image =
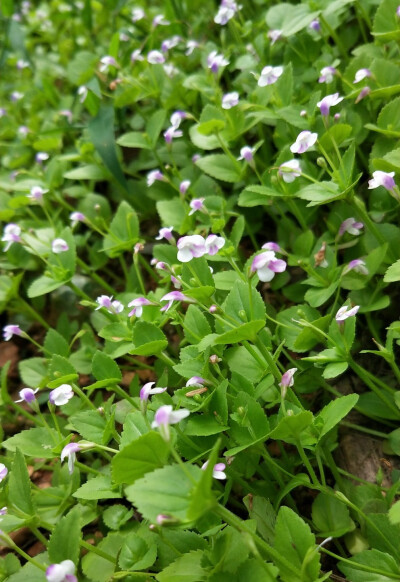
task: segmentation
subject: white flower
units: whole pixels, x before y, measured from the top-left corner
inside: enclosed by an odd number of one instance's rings
[[[185,54],[186,56],[190,56],[197,47],[199,47],[199,43],[196,41],[192,40],[188,40],[186,44],[186,50]]]
[[[81,447],[76,443],[69,443],[62,449],[60,459],[62,463],[67,457],[69,473],[71,476],[74,470],[74,466],[76,459],[76,453],[81,451]]]
[[[358,311],[360,307],[360,306],[357,305],[352,308],[347,307],[349,306],[344,306],[340,308],[337,312],[335,316],[336,321],[339,323],[343,322],[348,318],[354,316]]]
[[[208,55],[207,60],[208,69],[209,67],[213,73],[217,73],[219,69],[220,68],[229,65],[229,61],[222,55],[218,54],[217,51],[213,51]]]
[[[360,259],[355,259],[351,261],[350,261],[348,265],[344,268],[343,273],[344,275],[352,270],[363,275],[368,275],[369,271],[364,260]]]
[[[271,41],[271,45],[275,44],[282,36],[282,30],[278,29],[272,29],[274,30],[269,30],[267,34],[268,37]]]
[[[121,313],[124,309],[124,305],[120,301],[116,300],[112,301],[112,296],[100,295],[102,296],[97,297],[96,302],[99,306],[94,310],[98,310],[103,307],[106,308],[108,312],[112,314],[116,314]]]
[[[346,219],[341,223],[338,234],[341,236],[346,232],[348,232],[348,233],[356,236],[360,234],[361,230],[364,226],[365,225],[361,222],[357,221],[352,217]]]
[[[78,94],[80,98],[80,102],[83,103],[86,99],[88,95],[88,88],[85,86],[83,85],[78,88],[77,93]]]
[[[52,250],[53,253],[58,254],[68,251],[69,249],[68,243],[63,239],[59,238],[57,238],[53,240],[51,244]]]
[[[281,388],[286,389],[294,385],[294,375],[297,370],[297,368],[291,368],[286,371],[282,376],[279,385]]]
[[[225,239],[214,234],[210,234],[205,241],[206,251],[206,253],[212,256],[218,253],[218,252],[225,244]]]
[[[331,66],[328,66],[323,68],[320,72],[320,76],[318,82],[321,83],[331,83],[333,80],[334,76],[337,72],[336,68]]]
[[[228,93],[223,96],[222,101],[222,108],[227,110],[232,108],[238,105],[239,101],[239,96],[238,92],[234,92]]]
[[[23,402],[30,404],[36,400],[35,394],[39,391],[39,387],[35,390],[34,390],[30,388],[24,388],[19,391],[19,393],[20,399],[16,401],[16,403]]]
[[[4,341],[9,341],[14,335],[19,336],[23,336],[27,334],[21,330],[19,325],[11,324],[3,327],[3,337]]]
[[[75,575],[75,566],[73,562],[69,560],[65,560],[58,564],[52,564],[47,568],[46,573],[46,578],[47,582],[77,582],[77,579]]]
[[[165,63],[165,58],[161,51],[153,50],[148,53],[147,58],[148,63],[153,64],[161,64]]]
[[[251,164],[253,161],[253,157],[254,149],[249,146],[245,146],[240,149],[240,156],[236,159],[239,160],[245,160],[247,163]]]
[[[370,70],[366,68],[361,68],[363,69],[359,69],[355,74],[355,78],[353,82],[353,84],[355,84],[360,82],[366,78],[368,78],[372,76],[372,74]]]
[[[118,63],[116,61],[114,57],[107,55],[103,57],[102,57],[100,61],[100,65],[99,70],[101,72],[108,72],[108,71],[111,66],[114,67],[118,67]]]
[[[130,59],[132,63],[136,62],[137,61],[143,61],[144,59],[144,58],[141,53],[141,50],[139,49],[135,49],[131,54]]]
[[[0,482],[4,480],[8,473],[8,470],[6,466],[2,463],[0,463]]]
[[[221,480],[225,480],[227,477],[225,472],[224,471],[226,467],[227,466],[223,463],[218,463],[214,465],[212,474],[215,479]],[[208,465],[208,461],[207,461],[202,465],[201,469],[204,470],[206,469]]]
[[[185,236],[180,238],[177,243],[178,252],[177,257],[180,262],[188,262],[194,258],[201,257],[207,252],[205,239],[200,235],[192,235],[190,236]]]
[[[373,174],[373,178],[369,180],[369,184],[368,189],[373,189],[377,188],[381,186],[387,190],[392,191],[396,186],[395,182],[393,178],[396,172],[387,173],[382,171],[374,171]]]
[[[152,305],[153,303],[147,299],[143,297],[140,297],[133,300],[129,303],[128,302],[128,307],[133,307],[133,309],[129,312],[128,316],[130,317],[135,316],[140,318],[143,312],[143,306]]]
[[[133,22],[137,22],[141,20],[145,17],[145,13],[143,9],[139,7],[135,7],[132,9],[131,18]]]
[[[165,440],[169,440],[169,425],[178,423],[185,418],[191,413],[186,409],[182,409],[174,411],[172,405],[164,405],[159,408],[156,412],[151,427],[154,428],[159,428],[161,434]]]
[[[279,167],[278,173],[286,183],[290,183],[294,181],[297,177],[301,176],[301,170],[300,163],[297,159],[293,159],[286,162],[282,163]]]
[[[59,406],[65,405],[74,395],[73,389],[72,389],[71,385],[67,384],[63,384],[50,392],[49,397],[50,402],[54,405]]]
[[[276,273],[284,272],[287,266],[285,261],[276,258],[274,251],[267,251],[260,254],[256,255],[252,262],[251,269],[252,273],[256,271],[260,281],[267,282],[271,281],[274,277]]]
[[[27,197],[39,203],[42,199],[44,194],[48,192],[48,189],[45,189],[39,186],[33,186],[30,191],[30,193]]]
[[[183,132],[175,127],[171,125],[163,134],[163,135],[167,144],[170,144],[174,138],[178,138],[183,136]]]
[[[179,190],[182,195],[185,195],[187,191],[191,184],[191,181],[189,180],[185,180],[180,183]]]
[[[159,230],[159,234],[154,238],[157,240],[161,240],[164,238],[169,241],[170,241],[174,240],[174,236],[173,238],[172,232],[174,229],[173,225],[170,227],[163,227]]]
[[[165,19],[164,15],[160,14],[155,16],[152,22],[152,26],[155,27],[160,26],[158,25],[166,26],[170,24],[170,22],[169,21]]]
[[[21,242],[20,233],[21,235],[21,229],[18,224],[10,223],[4,227],[3,235],[1,240],[7,243],[4,248],[4,252],[8,251],[8,250],[14,242]]]
[[[317,103],[317,105],[320,109],[320,111],[323,116],[327,116],[329,115],[330,107],[335,106],[341,102],[342,100],[343,102],[343,97],[339,97],[339,93],[335,93],[335,94],[325,96],[322,100]]]
[[[149,187],[155,183],[155,181],[167,181],[161,171],[157,169],[157,170],[152,171],[147,174],[147,186]]]
[[[193,215],[196,211],[200,211],[203,209],[204,203],[205,198],[197,198],[199,199],[195,199],[191,200],[189,204],[191,209],[189,213],[189,216]]]
[[[298,136],[295,143],[290,146],[290,152],[295,153],[301,154],[305,152],[314,145],[318,137],[318,133],[312,133],[309,131],[302,131]]]
[[[78,211],[70,213],[69,218],[70,218],[72,227],[73,227],[79,222],[84,222],[86,218],[84,214]]]
[[[283,73],[283,66],[272,67],[274,66],[267,66],[262,69],[260,77],[258,81],[258,86],[262,87],[273,84],[276,82]]]
[[[144,384],[140,391],[140,399],[143,401],[147,401],[150,395],[162,393],[166,391],[167,387],[162,388],[158,387],[153,388],[155,382],[151,382]]]

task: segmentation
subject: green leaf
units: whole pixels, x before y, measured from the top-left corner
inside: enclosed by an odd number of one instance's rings
[[[30,563],[26,563],[25,565],[16,572],[7,577],[7,582],[46,582],[45,572],[41,570],[34,564]],[[37,556],[35,556],[35,560],[47,567],[48,563],[48,558],[46,553],[42,553]]]
[[[147,124],[146,128],[146,132],[152,146],[152,148],[155,148],[157,141],[165,122],[166,116],[166,111],[161,109],[153,114],[150,118]]]
[[[150,429],[144,418],[143,414],[139,411],[134,411],[129,413],[126,417],[123,425],[123,429],[121,437],[120,450],[131,443],[142,435],[147,433]]]
[[[268,26],[273,29],[277,29],[282,31],[282,35],[287,38],[298,33],[302,30],[308,27],[312,20],[318,17],[319,12],[311,12],[309,6],[301,4],[296,6],[288,3],[280,3],[268,10],[266,16],[266,21]]]
[[[56,280],[47,276],[43,275],[34,281],[29,287],[27,293],[29,298],[34,298],[43,295],[47,294],[57,289],[68,282],[69,278],[64,279],[66,280]]]
[[[314,325],[319,329],[325,330],[325,321],[320,316],[319,312],[315,309],[306,304],[300,304],[291,307],[279,313],[276,318],[282,324],[278,329],[278,333],[280,340],[285,340],[285,345],[290,349],[297,352],[304,352],[309,350],[321,341],[322,335],[308,327],[297,322],[304,320]],[[310,331],[307,335],[303,334],[304,330]]]
[[[339,568],[350,581],[354,582],[392,582],[394,578],[398,578],[400,573],[398,563],[390,554],[382,552],[376,549],[370,549],[357,554],[351,557],[351,561],[355,564],[350,565],[346,563],[339,562]],[[374,571],[378,568],[382,573],[379,574]],[[355,563],[360,565],[358,569]]]
[[[168,515],[178,520],[183,522],[187,521],[187,515],[192,499],[192,491],[194,486],[200,479],[202,475],[202,470],[198,467],[193,465],[185,464],[185,472],[180,465],[170,465],[146,474],[142,479],[138,480],[132,485],[126,487],[125,491],[127,499],[133,503],[144,517],[156,524],[157,516],[161,514]]]
[[[136,132],[131,132],[124,134],[117,139],[116,143],[121,146],[130,148],[147,149],[151,149],[151,146],[147,138],[146,134],[141,133],[134,131]]]
[[[286,416],[281,419],[275,429],[269,434],[270,438],[281,440],[288,443],[294,444],[299,441],[305,444],[312,444],[316,439],[309,435],[309,429],[313,422],[313,414],[309,411],[303,411],[291,416]]]
[[[103,438],[107,423],[103,415],[102,415],[96,410],[83,410],[69,417],[70,423],[74,428],[85,440],[92,441],[99,444],[103,444]]]
[[[73,497],[80,499],[88,500],[109,499],[115,499],[123,497],[118,491],[114,491],[110,476],[102,475],[90,479],[73,493]]]
[[[356,527],[351,518],[348,507],[341,501],[337,498],[324,493],[320,493],[313,502],[312,511],[312,518],[314,526],[320,532],[320,537],[339,537],[352,530]]]
[[[40,387],[44,387],[46,385],[47,373],[47,369],[46,362],[44,358],[39,358],[35,357],[26,359],[19,362],[18,367],[21,378],[26,386],[34,388]]]
[[[400,38],[400,30],[398,24],[398,19],[396,15],[398,4],[397,0],[383,0],[379,5],[374,18],[372,33],[379,41],[386,42],[392,40],[396,40]]]
[[[202,414],[203,415],[196,415],[189,418],[187,423],[185,427],[185,434],[189,436],[208,436],[222,432],[229,429],[229,427],[222,425],[216,420],[214,416]]]
[[[323,372],[323,377],[326,379],[330,379],[335,378],[340,375],[346,371],[348,367],[348,363],[346,362],[333,362],[335,363],[331,363],[326,366]]]
[[[168,341],[162,331],[154,324],[144,321],[138,320],[133,329],[133,339],[134,347],[131,352],[136,355],[148,356],[157,354],[166,348],[168,344]]]
[[[109,176],[107,171],[101,167],[95,164],[89,164],[74,169],[64,173],[63,177],[72,180],[88,180],[101,181],[106,180]]]
[[[250,322],[256,320],[265,322],[266,316],[266,311],[265,304],[259,292],[253,287],[249,288],[248,284],[240,280],[231,290],[222,306],[226,314],[242,325],[245,321]],[[225,324],[221,324],[218,320],[217,331],[222,332],[232,331],[232,327]]]
[[[275,531],[275,540],[274,545],[285,558],[295,567],[302,571],[301,578],[302,582],[315,582],[318,578],[320,571],[320,556],[318,552],[311,558],[305,568],[302,568],[309,551],[315,548],[315,537],[312,533],[308,525],[294,511],[287,507],[281,507],[277,519]],[[293,574],[290,570],[286,570],[285,564],[280,564],[280,574],[284,580],[288,582],[293,580]]]
[[[301,189],[297,194],[300,199],[309,201],[308,207],[329,203],[344,197],[343,193],[339,189],[338,185],[332,182],[321,182],[317,184],[312,184]]]
[[[114,382],[122,379],[122,374],[118,365],[113,359],[103,352],[97,350],[93,357],[92,364],[92,373],[95,378],[99,381],[103,380],[112,379]]]
[[[213,276],[216,289],[220,290],[229,291],[241,280],[240,276],[234,271],[220,271]]]
[[[98,582],[108,582],[112,576],[115,570],[117,561],[117,557],[120,551],[125,538],[122,534],[113,532],[107,535],[97,546],[100,550],[114,558],[115,558],[115,562],[110,561],[102,557],[97,555],[92,552],[88,552],[82,559],[82,569],[84,573],[91,581]]]
[[[119,504],[116,504],[109,507],[103,512],[102,517],[105,524],[109,529],[118,530],[131,518],[133,514],[133,510],[129,509],[124,506]]]
[[[50,537],[48,547],[49,558],[52,563],[59,563],[65,560],[71,560],[76,564],[79,558],[81,533],[80,513],[77,508],[73,508],[70,512],[57,523]]]
[[[177,232],[182,232],[183,226],[186,222],[188,218],[187,213],[187,209],[181,199],[175,198],[176,199],[156,201],[156,205],[157,211],[161,219],[163,225],[168,227],[172,225]],[[176,252],[176,248],[171,248],[170,246],[169,251],[174,253],[174,262],[177,263]]]
[[[335,292],[339,284],[339,281],[333,281],[329,286],[322,288],[312,288],[308,290],[305,294],[304,298],[307,300],[311,307],[319,307],[325,303]]]
[[[18,449],[16,449],[13,463],[11,469],[8,484],[8,505],[12,508],[23,514],[27,517],[33,517],[35,513],[31,495],[31,484],[23,453]]]
[[[234,402],[234,408],[235,412],[231,415],[232,421],[231,430],[231,434],[234,440],[240,445],[244,445],[248,446],[262,438],[266,439],[270,431],[268,418],[258,402],[251,396],[245,392],[239,392]]]
[[[158,582],[200,582],[206,579],[208,572],[203,566],[204,552],[205,551],[199,550],[186,553],[180,556],[161,572],[155,576]]]
[[[213,345],[227,344],[231,344],[238,343],[244,340],[248,340],[255,341],[257,334],[265,325],[265,319],[258,320],[254,320],[243,324],[220,335],[216,336],[213,342]]]
[[[399,133],[400,129],[400,113],[399,109],[400,103],[400,97],[398,97],[391,101],[384,106],[381,111],[378,117],[377,123],[378,127],[389,132]],[[400,28],[399,33],[400,35]]]
[[[131,484],[143,477],[148,473],[158,468],[162,467],[167,463],[169,455],[169,446],[159,434],[153,431],[139,437],[130,444],[126,446],[112,458],[112,472],[113,480],[117,483]]]
[[[274,190],[270,187],[259,185],[252,185],[244,189],[239,196],[238,205],[244,207],[253,207],[261,205],[270,205],[270,197],[278,197],[280,198],[285,197],[285,193]]]
[[[2,445],[7,451],[15,452],[18,448],[25,456],[36,458],[50,459],[58,456],[51,450],[59,444],[59,439],[58,434],[54,429],[38,428],[32,428],[30,429],[21,431],[3,442]]]
[[[395,524],[400,524],[400,500],[395,502],[393,506],[389,509],[388,515],[390,523]]]
[[[224,181],[233,183],[239,181],[241,177],[240,172],[240,164],[236,165],[226,154],[213,154],[201,158],[197,160],[196,165],[207,174],[214,178]]]
[[[43,346],[45,350],[46,350],[52,354],[57,354],[61,356],[68,357],[69,353],[69,347],[68,343],[62,335],[53,329],[49,329],[46,335]]]
[[[118,256],[124,251],[131,250],[138,239],[139,235],[139,222],[135,211],[126,201],[122,201],[119,205],[118,208],[110,225],[109,231],[103,240],[103,249],[107,255],[112,258]]]
[[[89,137],[104,163],[114,177],[125,190],[128,190],[128,185],[118,159],[115,146],[114,125],[114,108],[109,105],[102,105],[99,110],[97,116],[90,120],[88,126]]]
[[[400,259],[399,259],[387,269],[384,278],[384,282],[388,283],[393,282],[399,281],[400,279]]]
[[[203,337],[211,333],[211,328],[205,316],[197,306],[191,304],[188,308],[184,320],[184,333],[186,338],[189,342],[193,344],[197,344]]]
[[[276,513],[272,505],[269,500],[257,495],[253,496],[247,495],[243,500],[249,512],[250,518],[256,520],[257,526],[257,530],[264,540],[271,544],[273,543],[276,518]]]
[[[157,547],[153,540],[149,540],[148,542],[135,532],[131,532],[125,541],[121,549],[118,562],[121,569],[133,571],[139,571],[151,567],[155,562],[157,555]]]

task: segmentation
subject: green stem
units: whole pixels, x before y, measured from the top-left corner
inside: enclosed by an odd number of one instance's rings
[[[351,367],[365,383],[376,395],[383,402],[396,414],[396,417],[400,418],[400,412],[396,405],[386,396],[381,389],[376,386],[365,372],[367,372],[363,368],[357,365],[354,361],[350,360],[349,363]]]
[[[340,421],[341,426],[345,426],[354,430],[375,436],[383,439],[387,439],[388,435],[382,432],[367,428],[367,427],[362,426],[354,424],[350,422],[344,421]]]
[[[22,305],[23,309],[28,312],[28,313],[46,329],[50,329],[50,326],[34,308],[30,305],[23,299],[19,297],[18,302],[18,303]]]
[[[139,253],[135,252],[134,255],[134,267],[137,278],[138,279],[140,288],[143,295],[146,295],[145,285],[144,284],[140,268],[139,261]],[[126,273],[126,277],[127,279],[127,275]],[[125,268],[126,270],[126,265]]]
[[[89,407],[90,408],[94,410],[97,410],[97,408],[90,400],[82,390],[75,384],[73,384],[72,388],[75,393],[80,397],[82,401],[86,403]]]
[[[389,572],[375,568],[372,568],[361,563],[350,560],[351,559],[344,558],[330,551],[323,547],[319,549],[324,553],[334,558],[343,563],[348,564],[356,569],[356,570],[360,570],[378,574],[396,580],[400,579],[400,574],[393,574],[393,572]]]
[[[261,340],[258,335],[254,344],[258,347],[266,361],[269,369],[278,383],[281,381],[282,376],[273,357]]]
[[[46,547],[47,547],[48,543],[48,541],[44,535],[35,527],[30,527],[30,528],[32,532],[39,541]]]
[[[302,460],[304,464],[307,469],[312,481],[314,484],[319,486],[320,484],[315,472],[301,444],[300,440],[296,440],[296,446]]]
[[[96,546],[94,546],[90,544],[83,540],[80,540],[80,545],[87,550],[110,562],[114,564],[116,564],[116,558],[105,552],[104,552]]]
[[[90,277],[94,280],[104,289],[112,295],[115,293],[115,289],[112,287],[107,283],[92,269],[81,259],[78,256],[76,260],[78,264],[86,273],[90,274]]]

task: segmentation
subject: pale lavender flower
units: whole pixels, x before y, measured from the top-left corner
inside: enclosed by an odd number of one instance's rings
[[[21,137],[25,137],[30,133],[30,129],[26,126],[20,126],[18,129],[18,133]]]
[[[75,566],[73,562],[69,560],[65,560],[58,564],[52,564],[47,568],[45,573],[47,582],[78,582],[75,573]]]
[[[8,251],[12,244],[16,242],[21,242],[21,236],[20,238],[21,231],[21,227],[14,223],[8,223],[4,228],[3,235],[1,240],[7,243],[4,248],[4,252]]]
[[[0,463],[0,482],[4,480],[6,477],[8,473],[8,470],[6,466],[2,463]]]
[[[374,171],[372,179],[369,180],[369,184],[368,189],[373,189],[377,188],[381,186],[390,192],[393,191],[396,186],[395,182],[393,178],[396,172],[391,172],[389,173],[381,171]]]
[[[353,84],[356,84],[360,82],[366,78],[370,78],[372,75],[371,71],[370,70],[366,68],[361,68],[363,69],[359,69],[355,74],[355,78],[353,82]]]
[[[267,251],[257,255],[253,260],[251,267],[251,272],[257,272],[260,281],[267,282],[271,281],[274,277],[276,273],[284,272],[287,265],[285,261],[276,258],[274,251]]]
[[[228,21],[232,19],[240,8],[234,0],[222,0],[218,12],[214,18],[214,22],[222,26],[226,25]]]
[[[197,198],[199,199],[195,199],[191,200],[189,204],[191,209],[189,213],[189,216],[194,214],[196,211],[200,211],[203,210],[205,198]]]
[[[46,152],[38,152],[35,156],[35,161],[39,164],[40,164],[49,159],[49,154]]]
[[[316,32],[320,32],[321,28],[321,27],[320,23],[318,19],[314,19],[309,25],[309,28],[314,31]]]
[[[216,312],[217,312],[218,308],[215,304],[214,304],[209,307],[209,312],[212,314]]]
[[[286,162],[282,163],[279,167],[278,173],[286,183],[292,183],[297,177],[301,176],[301,168],[299,160],[293,159]]]
[[[137,22],[141,20],[145,17],[145,13],[143,9],[140,7],[135,7],[132,9],[131,16],[132,22]]]
[[[167,144],[171,144],[174,138],[178,138],[183,136],[183,132],[175,127],[171,125],[163,134],[164,138]]]
[[[279,385],[281,389],[285,390],[289,387],[292,387],[294,384],[294,374],[296,373],[297,369],[298,368],[291,368],[286,371],[282,376]]]
[[[239,95],[237,91],[229,93],[223,95],[222,102],[222,108],[228,110],[238,105],[239,101]]]
[[[177,110],[171,115],[170,120],[171,126],[177,128],[179,127],[182,121],[188,117],[188,115],[185,111],[179,110]]]
[[[26,333],[21,330],[19,325],[11,324],[3,327],[3,337],[4,341],[9,341],[14,335],[17,336],[25,337]]]
[[[20,399],[15,402],[17,403],[24,402],[28,404],[30,404],[36,400],[35,394],[39,391],[39,387],[35,390],[34,390],[30,388],[23,388],[23,389],[19,391],[19,393]]]
[[[182,286],[182,284],[175,276],[171,275],[171,281],[176,289],[180,289]]]
[[[272,29],[274,30],[269,30],[267,34],[268,37],[271,41],[271,45],[275,44],[278,40],[282,38],[282,30],[276,29]]]
[[[26,68],[29,68],[29,62],[26,61],[22,59],[19,59],[16,64],[16,68],[19,70],[22,70]]]
[[[153,18],[152,25],[154,28],[161,25],[162,26],[166,26],[170,24],[171,23],[167,20],[166,20],[164,15],[160,14],[158,15],[157,15]]]
[[[156,412],[151,427],[154,428],[159,428],[161,436],[167,441],[168,441],[170,437],[169,426],[172,424],[176,424],[185,418],[190,415],[190,411],[184,408],[179,410],[174,411],[172,405],[164,405],[159,408]]]
[[[205,239],[200,235],[191,235],[189,236],[185,236],[178,239],[177,244],[178,252],[177,257],[180,262],[188,262],[194,258],[201,257],[207,252]]]
[[[82,450],[79,444],[75,443],[69,443],[62,449],[60,458],[62,463],[67,457],[69,474],[72,475],[74,470],[74,466],[76,459],[76,453]]]
[[[258,86],[262,87],[276,83],[279,78],[283,73],[283,66],[277,66],[275,67],[271,66],[267,66],[262,69],[260,78],[258,80]]]
[[[196,387],[198,388],[203,387],[204,384],[207,383],[207,380],[199,376],[192,376],[186,383],[186,387]]]
[[[120,301],[116,300],[109,296],[102,295],[96,298],[96,302],[99,306],[94,310],[99,310],[100,308],[104,308],[109,312],[107,313],[116,314],[121,313],[124,309],[123,305]]]
[[[8,508],[5,506],[1,508],[0,511],[0,516],[6,515],[8,511]]]
[[[360,306],[357,305],[352,308],[348,308],[350,307],[345,305],[338,310],[335,316],[335,318],[338,323],[342,323],[343,322],[348,318],[356,315],[360,307]]]
[[[71,221],[71,226],[73,227],[80,222],[84,222],[86,219],[85,215],[82,213],[78,211],[77,211],[70,213],[69,217]]]
[[[306,152],[308,149],[314,145],[318,138],[318,133],[312,133],[309,131],[302,131],[297,137],[295,143],[290,146],[290,151],[293,153],[301,154]]]
[[[163,301],[167,301],[167,303],[163,308],[162,306],[161,311],[168,311],[172,305],[174,301],[183,301],[191,303],[195,302],[193,299],[188,297],[181,292],[179,291],[172,291],[163,296],[160,300],[161,302]]]
[[[169,39],[166,39],[162,42],[161,47],[162,52],[167,52],[171,49],[177,46],[181,40],[182,40],[180,36],[176,35]]]
[[[371,91],[370,87],[367,86],[363,88],[358,95],[355,101],[355,104],[359,103],[362,100],[369,95]]]
[[[368,269],[364,260],[360,259],[355,259],[351,261],[350,261],[348,265],[344,268],[343,273],[344,275],[352,270],[363,275],[368,275],[369,273]]]
[[[175,239],[174,238],[172,234],[173,229],[174,230],[173,226],[169,227],[163,227],[159,229],[159,234],[155,238],[155,240],[161,240],[165,238],[167,241],[171,241]]]
[[[213,478],[220,480],[225,480],[227,477],[225,472],[224,471],[226,467],[227,466],[223,463],[218,463],[214,465],[212,474]],[[208,461],[207,461],[202,465],[201,470],[206,470],[206,469],[208,465]]]
[[[1,118],[7,115],[7,112],[5,108],[1,107],[0,110],[0,118]]]
[[[349,232],[348,233],[356,236],[360,234],[361,230],[364,226],[365,225],[361,222],[357,221],[352,217],[345,219],[341,224],[338,232],[339,236],[342,236],[345,232]]]
[[[140,297],[133,300],[129,303],[128,302],[128,307],[133,307],[133,309],[128,313],[128,317],[136,316],[137,317],[141,317],[141,316],[143,312],[143,306],[152,305],[154,304],[149,300],[143,297]]]
[[[191,184],[191,181],[189,180],[185,180],[180,183],[179,190],[181,195],[185,195],[187,191]]]
[[[165,63],[165,58],[163,54],[159,51],[155,50],[153,50],[148,53],[147,58],[148,63],[153,64],[161,64]]]
[[[61,406],[67,404],[70,399],[74,396],[74,393],[71,385],[67,384],[63,384],[51,391],[49,395],[49,399],[50,403],[56,406]]]
[[[10,100],[13,102],[16,102],[22,99],[23,99],[24,95],[23,93],[17,91],[13,91],[10,96]]]
[[[254,160],[253,156],[254,150],[254,149],[249,146],[245,146],[240,149],[240,156],[236,159],[239,160],[244,160],[248,163],[251,164]]]
[[[155,263],[155,268],[159,270],[163,270],[168,271],[168,266],[165,262],[159,261]]]
[[[77,93],[79,97],[80,103],[83,103],[86,99],[88,95],[88,88],[85,86],[83,85],[78,88]]]
[[[109,72],[108,71],[111,66],[112,67],[119,67],[118,63],[117,62],[114,57],[107,55],[100,59],[100,64],[99,71],[103,73]]]
[[[325,117],[329,115],[330,107],[338,105],[342,100],[343,102],[343,97],[339,97],[339,93],[335,93],[335,94],[325,96],[322,100],[317,103],[317,105],[320,109],[321,115],[325,116]]]
[[[212,256],[217,254],[220,249],[225,245],[225,239],[214,234],[210,234],[205,241],[206,253],[207,254]]]
[[[201,159],[201,155],[197,153],[192,156],[192,161],[194,165],[198,160],[200,160]]]
[[[318,80],[319,83],[330,83],[334,80],[333,79],[337,72],[336,68],[332,66],[328,66],[323,68],[320,72],[320,76]]]
[[[396,15],[399,19],[400,17],[400,5],[399,5],[396,10]]]
[[[270,251],[282,253],[282,250],[278,243],[272,242],[266,242],[268,243],[263,244],[261,248]]]
[[[219,69],[222,67],[229,65],[229,61],[222,55],[218,54],[217,51],[213,51],[208,55],[207,59],[207,63],[209,70],[210,68],[213,73],[218,73]]]
[[[57,238],[53,240],[51,244],[52,250],[53,253],[58,254],[68,251],[69,249],[68,243],[63,239],[59,238]]]
[[[61,110],[59,113],[59,115],[66,118],[69,123],[73,122],[72,121],[73,115],[71,111],[69,110]]]
[[[159,169],[155,169],[157,170],[152,171],[147,174],[147,186],[149,187],[155,183],[157,181],[168,181]]]
[[[48,189],[45,189],[39,186],[33,186],[30,191],[30,193],[28,196],[28,198],[35,201],[40,203],[43,199],[43,195],[48,192]]]
[[[186,56],[190,56],[193,52],[195,49],[199,47],[199,43],[196,41],[192,40],[188,40],[186,44],[186,49],[185,54]]]
[[[162,388],[158,387],[152,388],[152,386],[156,383],[154,382],[149,382],[144,385],[143,386],[140,391],[140,399],[143,401],[147,401],[150,395],[162,393],[166,391],[167,387]]]
[[[335,113],[334,116],[334,120],[335,122],[339,121],[340,117],[341,119],[341,114],[339,113]]]
[[[174,65],[170,63],[167,63],[163,65],[163,68],[165,73],[169,78],[173,78],[175,76],[179,73],[179,69],[174,66]]]
[[[141,54],[141,50],[139,49],[135,49],[131,54],[130,59],[132,64],[133,63],[137,61],[143,61],[144,59],[143,55]]]

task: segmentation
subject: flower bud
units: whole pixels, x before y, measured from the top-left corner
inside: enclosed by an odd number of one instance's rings
[[[247,315],[245,311],[246,310],[239,310],[238,314],[241,320],[245,322],[247,322]]]
[[[318,157],[317,160],[317,165],[322,168],[326,169],[327,165],[325,158],[321,157]]]

